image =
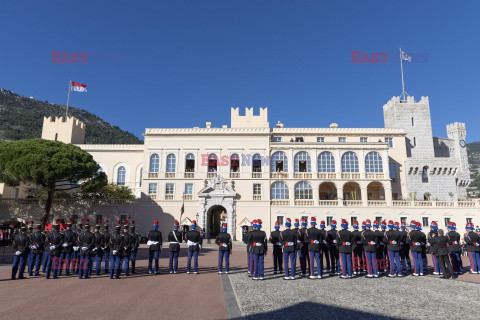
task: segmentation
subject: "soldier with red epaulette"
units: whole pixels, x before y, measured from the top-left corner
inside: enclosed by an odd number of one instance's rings
[[[318,278],[318,279],[322,278],[322,263],[320,262],[321,254],[321,245],[324,239],[321,231],[316,228],[316,218],[312,216],[311,221],[311,225],[312,227],[307,230],[306,233],[308,244],[307,243],[309,254],[309,258],[310,262],[309,265],[310,275],[310,279]],[[315,261],[317,265],[317,276],[315,276]]]
[[[376,256],[377,250],[377,236],[375,232],[371,230],[372,225],[371,224],[371,220],[367,219],[366,222],[366,230],[362,232],[363,248],[366,256],[367,272],[367,276],[365,277],[372,278],[378,278],[378,264]]]
[[[284,265],[285,275],[284,280],[295,280],[296,262],[295,253],[296,249],[297,239],[298,237],[296,232],[291,229],[291,219],[287,218],[285,223],[286,229],[281,234],[281,240],[283,249],[284,259]],[[290,262],[290,269],[289,266],[289,260]]]
[[[461,274],[462,269],[461,260],[460,234],[454,230],[456,229],[454,222],[449,222],[447,227],[450,231],[446,235],[449,241],[448,240],[447,246],[449,250],[452,263],[455,274]]]
[[[468,223],[466,227],[467,233],[465,233],[464,240],[466,244],[466,250],[467,250],[470,262],[470,273],[476,274],[480,273],[480,236],[474,232],[474,227],[473,223]]]
[[[332,220],[331,224],[331,228],[327,233],[327,243],[329,251],[331,269],[330,270],[330,275],[332,276],[336,275],[340,275],[340,270],[339,255],[337,243],[337,232],[336,227],[337,223],[336,220]]]
[[[354,231],[352,232],[353,238],[353,274],[355,275],[360,274],[362,269],[363,251],[363,245],[361,236],[361,232],[359,230],[359,225],[358,221],[354,221],[353,224]]]
[[[273,248],[272,253],[273,251],[274,269],[274,274],[277,274],[277,269],[281,274],[283,271],[283,258],[282,247],[280,231],[279,221],[276,221],[274,227],[275,231],[272,231],[269,240],[271,244],[272,242]]]
[[[299,254],[299,258],[301,269],[301,276],[306,278],[307,274],[307,264],[308,262],[308,267],[310,270],[310,261],[311,260],[307,259],[309,253],[308,246],[308,241],[306,233],[307,229],[307,221],[304,217],[304,219],[302,219],[302,228],[299,229],[299,248],[297,249]]]
[[[343,218],[341,224],[342,230],[337,232],[337,242],[338,250],[340,254],[342,263],[342,274],[341,278],[352,278],[352,251],[353,237],[352,233],[348,229],[348,222]]]

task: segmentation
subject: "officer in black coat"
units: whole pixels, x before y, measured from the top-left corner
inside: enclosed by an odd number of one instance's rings
[[[101,269],[101,263],[103,255],[103,252],[102,248],[104,245],[105,240],[103,234],[100,232],[101,228],[101,220],[98,220],[96,226],[94,234],[94,246],[92,250],[92,261],[95,261],[95,274],[99,276]]]
[[[110,257],[110,279],[113,279],[114,275],[117,280],[120,275],[121,265],[121,261],[123,254],[124,243],[124,239],[120,232],[121,228],[121,222],[122,221],[118,220],[118,225],[115,226],[115,232],[111,235],[109,245],[110,250],[111,248]]]
[[[136,232],[135,231],[135,222],[136,221],[132,220],[132,224],[130,227],[130,234],[132,238],[132,247],[130,256],[131,264],[131,273],[134,274],[136,273],[135,269],[136,265],[136,256],[137,258],[138,249],[140,245],[140,235]]]
[[[174,225],[174,230],[170,231],[170,232],[167,239],[169,243],[169,272],[172,273],[176,274],[178,269],[178,258],[180,251],[180,244],[182,241],[182,236],[181,232],[178,231],[179,227],[179,222],[175,220]]]
[[[400,249],[401,235],[399,231],[395,229],[395,225],[393,221],[389,219],[388,226],[389,230],[385,232],[384,236],[383,241],[386,245],[389,259],[390,263],[390,270],[389,277],[395,277],[395,264],[397,269],[397,275],[400,277],[404,277],[401,270],[400,257]],[[397,227],[399,227],[398,224],[397,222]]]
[[[199,231],[197,231],[197,225],[195,219],[191,225],[191,230],[187,233],[186,237],[188,249],[187,268],[187,274],[190,274],[191,266],[191,261],[193,257],[194,263],[194,274],[198,274],[198,255],[200,250],[203,243],[203,240]]]
[[[28,275],[31,276],[33,275],[33,271],[32,267],[33,263],[33,254],[32,250],[29,249],[29,252],[27,257],[27,261]],[[34,231],[33,230],[33,226],[34,222],[33,221],[29,221],[31,222],[25,221],[25,225],[26,224],[28,228],[27,232],[27,236],[30,238]]]
[[[259,218],[257,221],[256,230],[252,231],[251,237],[252,243],[252,250],[254,258],[254,275],[253,280],[264,280],[264,257],[267,252],[267,237],[265,232],[260,230],[262,226],[262,222]]]
[[[378,244],[376,246],[377,250],[376,255],[379,271],[379,273],[384,273],[387,262],[386,264],[385,254],[384,256],[385,245],[383,241],[384,231],[383,233],[380,229],[380,225],[379,221],[375,220],[373,223],[373,230],[375,233],[377,237],[376,243]]]
[[[478,274],[480,270],[480,236],[474,232],[474,227],[473,223],[468,223],[466,227],[467,233],[465,233],[464,238],[469,259],[470,263],[470,273],[474,274]]]
[[[52,278],[55,279],[58,277],[58,273],[61,267],[61,259],[60,255],[62,250],[62,244],[64,243],[63,239],[63,235],[59,231],[59,225],[60,219],[57,219],[52,227],[52,231],[47,234],[47,243],[46,248],[49,253],[49,259],[47,260],[46,275],[46,279],[49,279],[51,273],[53,274]]]
[[[358,221],[355,220],[353,223],[353,227],[354,231],[352,231],[353,239],[353,246],[352,244],[353,252],[353,263],[352,261],[353,269],[353,274],[355,275],[360,274],[363,267],[363,244],[362,240],[361,233],[359,230],[359,225]]]
[[[435,275],[439,275],[441,270],[435,253],[433,252],[433,248],[431,244],[431,241],[434,235],[434,233],[438,233],[438,225],[436,221],[432,221],[430,227],[430,231],[427,236],[427,245],[426,243],[427,249],[427,253],[431,254],[433,267],[434,267],[434,271],[433,274]]]
[[[353,237],[352,232],[348,230],[348,222],[343,218],[341,224],[342,230],[338,231],[336,236],[337,242],[338,250],[341,256],[342,266],[342,274],[341,278],[347,279],[348,278],[352,278],[352,253]]]
[[[75,234],[72,229],[72,220],[70,217],[67,223],[67,229],[63,233],[63,238],[62,251],[60,256],[62,263],[62,267],[59,271],[59,275],[61,275],[63,267],[65,267],[65,272],[67,276],[70,274],[70,270],[73,253],[73,248],[76,242]]]
[[[31,266],[31,271],[35,270],[33,275],[38,276],[40,271],[40,267],[45,246],[45,240],[46,238],[44,234],[41,230],[41,220],[36,226],[36,231],[30,235],[30,250],[33,255],[31,262],[30,260]],[[28,275],[32,276],[32,274]]]
[[[109,219],[106,219],[103,229],[103,231],[104,243],[102,247],[104,264],[104,270],[105,274],[109,273],[110,271],[110,264],[109,266],[110,260],[110,245],[109,247],[111,234],[109,230]]]
[[[420,223],[412,221],[410,225],[412,229],[409,233],[407,238],[407,242],[409,243],[413,259],[414,269],[414,276],[423,276],[423,268],[422,251],[425,244],[424,242],[426,238],[424,234],[420,231],[421,229]]]
[[[93,254],[92,251],[95,247],[95,241],[94,243],[95,238],[94,234],[90,230],[89,218],[84,226],[84,231],[78,235],[79,255],[80,255],[79,270],[79,279],[87,279],[90,277],[91,263],[91,258]]]
[[[280,231],[279,221],[276,221],[275,224],[274,228],[275,230],[271,232],[270,239],[269,237],[269,242],[272,243],[273,247],[272,251],[273,253],[274,269],[274,274],[277,274],[277,269],[281,274],[283,271],[283,258],[282,247]]]
[[[304,219],[302,219],[302,226],[299,230],[299,246],[298,250],[299,254],[299,258],[301,269],[301,276],[306,278],[307,274],[307,263],[308,265],[308,269],[310,269],[310,259],[308,259],[309,250],[308,249],[308,238],[306,234],[307,228],[307,221],[304,217]]]
[[[229,233],[227,233],[227,224],[223,223],[221,231],[217,236],[215,240],[215,244],[219,245],[218,257],[219,255],[218,262],[218,272],[220,275],[223,271],[223,260],[225,260],[225,273],[228,274],[229,270],[229,257],[231,253],[232,249],[232,239]]]
[[[13,262],[11,279],[14,280],[18,270],[18,279],[24,279],[24,274],[30,248],[30,240],[27,234],[27,226],[23,225],[21,228],[21,232],[14,238],[13,242],[13,246],[15,253]]]
[[[306,231],[307,241],[307,247],[309,254],[309,258],[310,262],[309,265],[310,275],[310,279],[318,278],[318,279],[322,278],[322,265],[320,261],[321,256],[321,246],[324,240],[323,234],[320,230],[316,228],[316,218],[311,216],[311,227]],[[315,276],[315,262],[317,266],[317,276]]]
[[[153,229],[148,233],[147,238],[148,239],[147,244],[149,247],[149,262],[148,266],[149,274],[153,274],[152,265],[153,260],[155,260],[155,274],[159,274],[159,258],[163,242],[162,233],[158,229],[159,225],[157,220],[155,220],[153,225]]]
[[[378,278],[378,262],[376,257],[377,249],[377,244],[378,238],[375,232],[371,230],[372,225],[371,220],[367,219],[365,224],[366,230],[362,232],[362,239],[364,252],[365,252],[367,268],[367,276],[365,277],[372,278]]]
[[[323,239],[324,239],[322,244],[321,245],[321,257],[322,271],[326,269],[328,273],[331,270],[330,265],[330,258],[327,239],[327,234],[325,221],[322,220],[320,223],[320,231],[322,234]],[[325,256],[326,267],[325,269],[323,265],[324,258]]]
[[[130,259],[132,250],[134,245],[135,245],[134,240],[131,234],[128,232],[129,230],[128,220],[125,220],[124,226],[123,229],[124,246],[123,255],[123,267],[125,276],[129,276],[130,274]]]
[[[251,243],[251,231],[253,231],[256,220],[252,221],[251,225],[249,229],[243,236],[243,241],[246,245],[247,255],[247,273],[249,277],[253,276],[253,259]]]
[[[456,278],[453,268],[450,262],[449,256],[450,252],[448,246],[449,241],[448,237],[444,235],[444,231],[441,229],[438,230],[438,235],[434,235],[431,241],[431,245],[432,245],[437,256],[438,261],[443,274],[442,278],[447,279],[452,277],[452,279]]]
[[[281,232],[281,240],[283,249],[284,259],[285,280],[295,280],[296,265],[296,261],[295,254],[298,235],[295,231],[291,229],[292,224],[291,223],[291,219],[287,218],[285,225],[287,229]],[[289,259],[291,267],[289,269]]]
[[[461,274],[462,272],[461,252],[460,239],[460,234],[456,230],[456,226],[454,222],[449,222],[449,225],[447,227],[450,231],[445,235],[449,238],[448,247],[450,251],[450,255],[455,274]]]
[[[330,260],[330,267],[331,265],[330,274],[331,276],[338,275],[340,275],[340,271],[339,254],[337,243],[337,224],[336,220],[332,220],[331,224],[331,228],[327,233],[327,243],[329,252]]]
[[[412,268],[409,254],[410,250],[410,246],[407,242],[407,239],[408,233],[406,230],[406,224],[405,222],[401,222],[401,228],[400,232],[401,236],[401,243],[400,256],[402,268],[402,272],[405,271],[411,271]]]

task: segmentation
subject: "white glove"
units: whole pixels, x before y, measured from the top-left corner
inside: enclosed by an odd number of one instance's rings
[[[126,250],[128,250],[128,248],[126,247],[123,248]]]
[[[16,251],[15,254],[17,256],[18,256],[22,253],[20,251]]]
[[[78,251],[79,247],[78,246],[74,246],[73,249],[74,251]]]
[[[113,250],[112,253],[114,255],[116,255],[118,251],[117,250]]]
[[[87,247],[82,247],[82,250],[85,251],[89,248]]]
[[[37,249],[36,245],[32,245],[30,248],[33,250]]]
[[[99,249],[95,248],[94,247],[93,252],[95,252]]]
[[[67,243],[63,243],[62,246],[63,247],[65,248],[69,245]]]
[[[55,246],[50,246],[50,250],[55,250]]]

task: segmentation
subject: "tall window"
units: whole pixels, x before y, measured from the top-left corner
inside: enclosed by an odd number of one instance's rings
[[[302,182],[297,183],[295,187],[295,199],[298,200],[308,200],[313,199],[313,192],[312,188],[310,184],[304,181],[300,181]]]
[[[283,226],[284,224],[284,216],[277,216],[277,221],[278,221],[280,226]]]
[[[390,177],[392,181],[392,182],[396,182],[396,164],[394,163],[390,163],[389,166],[389,171]]]
[[[273,142],[281,142],[282,140],[282,138],[280,137],[273,137]]]
[[[308,153],[303,151],[297,153],[294,158],[295,168],[295,172],[311,172],[311,162],[310,157]]]
[[[447,227],[450,221],[450,218],[444,218],[445,227]]]
[[[232,154],[230,158],[230,171],[233,172],[239,172],[239,158],[238,154]]]
[[[318,157],[318,172],[335,172],[335,161],[334,157],[332,153],[325,151],[327,152],[322,152]]]
[[[321,143],[325,142],[325,137],[317,137],[317,142],[321,142]]]
[[[139,178],[139,187],[142,187],[143,175],[143,168],[140,169]]]
[[[253,184],[253,199],[256,200],[261,200],[261,196],[262,192],[261,188],[261,184]]]
[[[174,184],[172,183],[167,183],[166,185],[165,194],[168,200],[168,198],[173,198],[174,192]]]
[[[159,171],[159,169],[160,159],[158,154],[153,154],[150,158],[150,172],[154,173],[158,173]]]
[[[422,183],[428,183],[429,179],[428,181],[428,168],[426,165],[424,168],[423,166],[422,173]]]
[[[149,195],[156,194],[157,194],[157,183],[149,183],[149,187],[148,192]]]
[[[385,140],[386,143],[388,143],[388,147],[391,148],[393,148],[393,138],[389,137],[386,137]]]
[[[262,172],[261,165],[262,167],[262,162],[260,154],[254,154],[252,158],[252,171],[255,172]]]
[[[330,226],[333,220],[333,217],[331,216],[327,216],[326,219],[326,225],[329,226]]]
[[[169,154],[167,157],[167,165],[166,172],[175,172],[176,166],[176,156],[173,154]]]
[[[367,143],[368,142],[368,138],[366,137],[360,137],[360,142],[363,143]]]
[[[346,137],[339,137],[338,140],[338,142],[343,143],[347,142],[346,141]]]
[[[354,172],[359,172],[358,158],[357,155],[353,152],[348,152],[344,153],[341,159],[342,167],[342,172],[347,172],[345,173]]]
[[[217,172],[217,156],[214,154],[210,154],[208,158],[208,172]]]
[[[185,195],[192,195],[193,193],[193,184],[191,183],[186,183],[185,186]]]
[[[271,168],[271,172],[288,172],[288,159],[285,153],[281,151],[279,151],[274,153],[271,157],[271,162],[270,166]]]
[[[422,217],[422,226],[424,227],[428,227],[429,225],[429,218],[427,217]]]
[[[282,200],[289,199],[289,191],[288,187],[284,182],[280,181],[274,183],[271,187],[271,199],[274,200]]]
[[[194,172],[195,170],[195,157],[193,154],[189,153],[188,155],[187,153],[186,159],[185,172]]]
[[[365,160],[365,169],[367,173],[379,173],[383,172],[383,167],[382,158],[378,152],[371,152],[366,155]]]
[[[122,166],[118,168],[117,177],[117,185],[125,185],[126,175],[126,171],[125,167]]]

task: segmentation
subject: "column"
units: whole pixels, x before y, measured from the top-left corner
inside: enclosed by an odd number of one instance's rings
[[[318,175],[318,150],[314,149],[316,150],[313,150],[313,158],[311,162],[312,168],[311,167],[312,175],[313,179],[317,179]]]
[[[199,216],[199,221],[196,222],[200,225],[198,226],[202,228],[205,230],[206,222],[206,212],[205,203],[205,199],[201,199],[200,201]]]
[[[367,205],[368,207],[368,196],[367,187],[361,185],[361,194],[362,206],[366,207]],[[391,195],[391,192],[390,193]]]
[[[319,186],[317,182],[314,183],[316,184],[312,186],[313,198],[314,202],[314,206],[318,206],[319,202]]]
[[[337,196],[338,202],[338,206],[343,206],[343,182],[339,182],[342,186],[339,187],[338,185],[336,186],[337,190]]]
[[[389,186],[384,186],[385,198],[387,206],[389,207],[393,206],[392,187],[391,189],[390,183],[389,181],[385,183],[389,184],[387,185]]]
[[[388,150],[384,150],[382,154],[383,165],[384,179],[390,179],[389,168],[389,161]]]
[[[365,151],[363,150],[362,149],[359,153],[359,165],[360,179],[365,179]],[[362,198],[363,200],[363,197]]]
[[[341,174],[342,170],[341,165],[341,154],[339,149],[338,149],[334,151],[335,161],[335,167],[336,175],[337,179],[341,179]],[[342,196],[341,196],[343,199],[343,192],[342,190]]]
[[[293,149],[290,149],[288,152],[288,171],[289,169],[288,177],[290,178],[294,178],[294,171],[295,167],[294,162]]]
[[[294,182],[289,182],[293,185],[290,186],[289,184],[289,194],[290,206],[294,206],[295,196],[295,186]]]

